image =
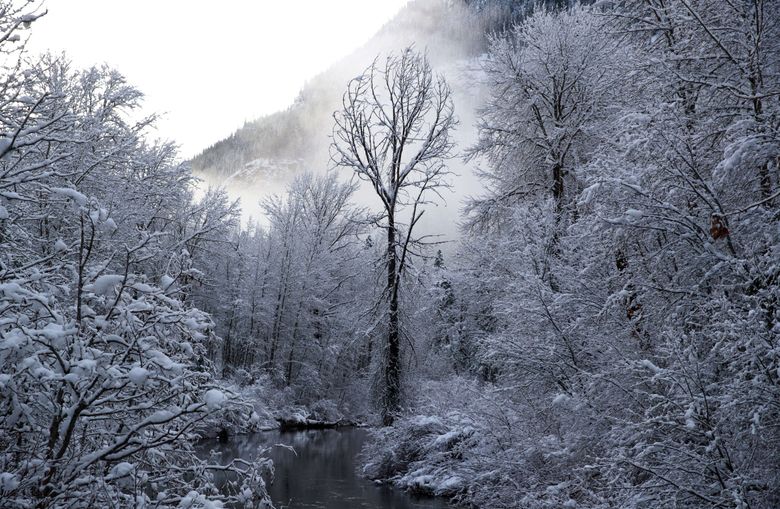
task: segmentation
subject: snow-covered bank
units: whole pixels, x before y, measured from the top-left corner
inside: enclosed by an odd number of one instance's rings
[[[365,426],[366,416],[352,416],[335,401],[328,399],[319,400],[308,404],[301,404],[293,399],[290,392],[273,386],[267,377],[247,377],[241,372],[221,381],[225,388],[241,405],[226,406],[204,422],[200,430],[203,437],[226,439],[233,436],[271,430],[292,431],[311,429],[333,429],[337,428]],[[213,399],[219,399],[215,394]]]
[[[425,383],[414,414],[398,420],[393,427],[372,429],[372,437],[362,453],[363,475],[378,482],[387,483],[410,492],[446,498],[453,504],[478,508],[513,507],[544,509],[567,507],[602,507],[603,500],[587,489],[582,477],[597,472],[596,466],[587,466],[589,455],[598,449],[598,440],[566,434],[565,425],[576,420],[575,413],[584,411],[572,401],[554,403],[534,420],[534,409],[511,403],[511,394],[493,385],[455,377],[446,381]],[[558,429],[540,424],[540,419],[549,424],[559,419]]]

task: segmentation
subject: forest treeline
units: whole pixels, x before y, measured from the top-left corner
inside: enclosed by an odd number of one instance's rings
[[[481,112],[478,141],[460,149],[479,170],[488,192],[466,204],[461,242],[444,257],[431,248],[406,269],[401,295],[402,409],[394,426],[381,431],[366,452],[366,474],[417,491],[447,496],[482,507],[772,507],[780,503],[778,468],[778,234],[780,178],[778,171],[779,39],[777,2],[677,1],[624,2],[590,7],[542,8],[492,36],[482,64],[489,97]],[[355,411],[381,396],[388,322],[385,274],[389,251],[383,245],[389,215],[383,212],[373,225],[354,226],[354,210],[346,205],[335,223],[303,198],[332,177],[307,177],[295,182],[283,206],[271,206],[272,227],[243,242],[243,265],[232,262],[234,281],[250,281],[246,295],[225,305],[231,329],[231,336],[252,343],[241,352],[262,352],[248,364],[270,367],[270,376],[308,404],[333,398]],[[264,341],[256,342],[252,327],[265,326]],[[328,244],[317,240],[330,228]],[[339,234],[354,227],[354,237]]]
[[[257,423],[250,396],[285,407],[299,406],[328,421],[343,416],[392,425],[377,428],[364,452],[365,476],[481,508],[634,507],[705,507],[766,508],[780,505],[780,206],[780,6],[777,0],[628,0],[588,6],[518,7],[518,2],[494,2],[500,17],[479,60],[487,96],[472,146],[454,146],[449,132],[458,128],[447,86],[416,49],[380,58],[349,86],[334,119],[331,172],[301,173],[282,194],[263,201],[267,221],[241,226],[239,208],[222,190],[201,191],[171,144],[154,142],[145,134],[154,119],[132,120],[142,95],[110,68],[72,69],[64,57],[29,58],[19,36],[44,12],[30,2],[0,1],[0,44],[4,60],[0,105],[0,498],[8,507],[99,506],[209,507],[210,500],[267,505],[262,475],[266,462],[231,464],[239,479],[228,494],[216,492],[210,463],[197,456],[191,442],[217,423]],[[413,226],[447,183],[447,162],[461,155],[478,171],[487,191],[466,203],[458,245],[443,246]],[[376,208],[362,209],[354,204],[360,178],[375,192]]]
[[[455,257],[431,275],[427,333],[417,336],[449,358],[419,390],[414,415],[381,432],[367,455],[367,474],[411,489],[442,494],[482,507],[770,507],[780,504],[778,456],[779,392],[778,340],[780,180],[778,143],[780,78],[779,4],[769,1],[623,1],[553,11],[541,9],[492,40],[483,65],[490,96],[482,109],[478,140],[466,154],[480,169],[489,191],[466,206],[463,237]]]

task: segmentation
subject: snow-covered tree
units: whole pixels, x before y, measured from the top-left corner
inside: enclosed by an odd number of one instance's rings
[[[574,209],[574,203],[580,189],[575,168],[591,157],[598,144],[599,126],[618,101],[622,50],[615,39],[609,36],[604,18],[584,8],[576,8],[557,13],[541,9],[506,34],[494,37],[485,66],[490,96],[482,110],[478,143],[469,150],[470,157],[484,156],[490,167],[482,174],[489,184],[490,194],[470,206],[475,221],[501,217],[500,210],[491,211],[491,207],[543,198],[553,198],[555,221],[565,228]]]
[[[450,135],[456,124],[449,87],[441,76],[435,76],[426,57],[407,47],[400,55],[387,57],[383,65],[376,61],[362,76],[351,81],[343,98],[343,109],[334,115],[336,123],[331,157],[335,165],[350,169],[373,189],[382,205],[381,212],[375,221],[386,232],[386,281],[384,295],[387,301],[387,337],[382,378],[382,411],[384,424],[391,425],[400,408],[401,360],[401,344],[404,334],[401,326],[399,301],[402,276],[411,258],[417,255],[426,238],[414,236],[414,228],[424,212],[423,208],[440,189],[448,186],[446,160],[451,154],[453,146]]]
[[[186,250],[205,239],[210,228],[225,227],[225,222],[210,223],[192,216],[193,180],[186,168],[177,162],[172,145],[147,142],[145,131],[151,119],[132,120],[142,95],[119,74],[105,67],[74,71],[63,57],[48,57],[13,71],[23,76],[18,88],[2,107],[3,152],[0,161],[0,499],[8,507],[181,506],[201,506],[209,499],[233,500],[256,506],[267,503],[259,465],[235,463],[226,468],[241,474],[233,494],[216,492],[212,472],[225,469],[197,458],[192,443],[205,429],[205,423],[229,407],[242,412],[242,406],[219,386],[204,355],[213,337],[211,317],[186,303],[181,279],[196,276],[199,271],[183,262]],[[20,12],[3,3],[0,26],[15,25]]]

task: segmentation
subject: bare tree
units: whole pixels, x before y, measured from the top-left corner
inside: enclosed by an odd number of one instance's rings
[[[439,190],[448,187],[446,160],[450,157],[453,147],[450,135],[457,122],[454,115],[450,89],[441,76],[434,76],[427,58],[410,47],[398,55],[388,56],[382,66],[376,61],[360,76],[351,81],[343,98],[343,110],[336,113],[331,158],[337,166],[351,168],[359,178],[369,183],[382,203],[383,210],[376,222],[387,232],[386,259],[387,280],[384,294],[387,301],[387,340],[384,360],[382,413],[384,425],[391,425],[400,407],[400,355],[399,294],[402,274],[411,256],[419,254],[419,249],[431,236],[413,237],[413,231],[423,214],[422,206],[430,202],[430,194],[440,197]]]

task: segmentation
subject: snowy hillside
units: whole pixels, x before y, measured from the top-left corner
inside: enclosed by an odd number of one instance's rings
[[[487,30],[501,17],[492,9],[490,14],[476,6],[438,0],[417,0],[410,3],[374,37],[359,49],[307,83],[294,104],[286,110],[247,123],[228,138],[216,142],[192,160],[193,172],[215,185],[225,181],[261,184],[272,181],[282,175],[266,175],[266,169],[273,165],[286,168],[288,181],[296,173],[304,169],[319,171],[328,165],[328,150],[333,123],[332,114],[341,104],[342,95],[349,80],[361,74],[377,56],[400,50],[411,45],[426,50],[437,71],[445,73],[453,88],[470,89],[468,95],[474,95],[473,82],[463,78],[462,71],[474,56],[484,50]],[[300,165],[289,165],[284,161],[297,160]],[[459,116],[465,110],[460,101]],[[259,165],[252,162],[260,160],[265,162]]]

